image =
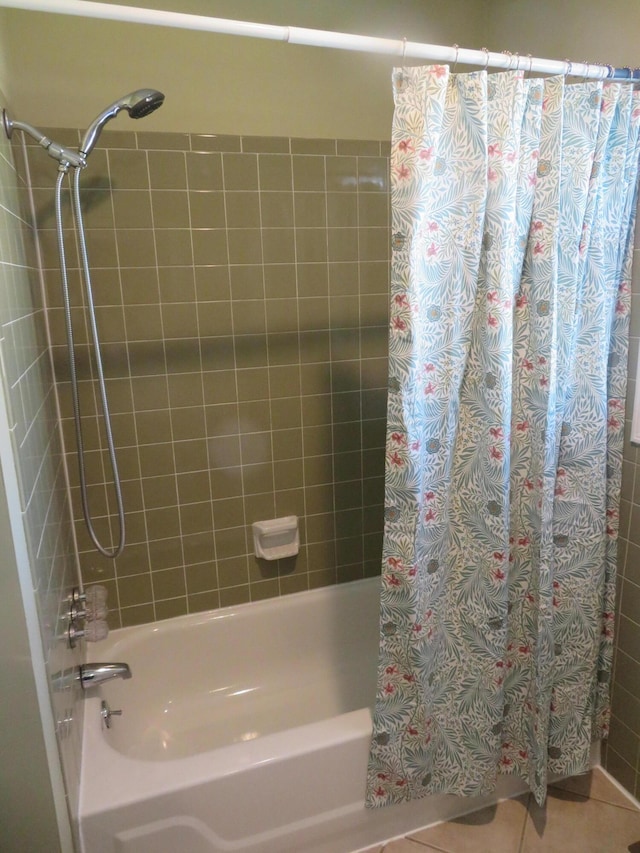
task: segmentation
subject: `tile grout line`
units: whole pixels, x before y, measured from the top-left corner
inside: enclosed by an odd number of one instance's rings
[[[299,403],[300,423],[302,470],[302,509],[304,521],[304,540],[301,548],[304,552],[304,562],[305,588],[309,590],[310,576],[309,553],[308,547],[309,537],[307,526],[308,513],[307,508],[307,476],[304,463],[305,457],[305,432],[303,418],[302,401],[303,397],[302,392],[303,388],[302,381],[302,353],[300,311],[300,299],[298,249],[298,230],[296,213],[294,175],[294,163],[292,151],[291,139],[289,139],[289,146],[291,190],[292,229],[293,249],[293,264],[295,272],[295,291],[297,322],[297,341],[298,351],[297,356],[298,376],[300,391],[298,398]]]
[[[235,396],[238,413],[238,446],[241,492],[243,524],[245,543],[245,553],[247,548],[247,531],[245,482],[242,446],[242,438],[243,434],[240,424],[240,399],[236,347],[236,337],[234,329],[232,279],[230,275],[229,279],[230,297],[230,313],[231,335],[233,343],[233,366],[235,385]],[[220,152],[222,190],[225,218],[225,239],[227,262],[230,267],[230,250],[228,222],[228,205],[229,199],[226,185],[227,181],[227,168],[225,168],[225,152]],[[246,585],[250,601],[250,582],[248,558],[245,558],[245,574],[244,583],[238,584],[240,587]],[[216,569],[219,581],[219,567],[216,559]],[[262,250],[262,236],[261,238],[261,252]],[[256,158],[256,170],[257,168],[257,156]]]
[[[192,281],[195,311],[196,330],[198,345],[200,388],[202,395],[202,405],[204,424],[204,436],[207,467],[209,479],[209,500],[212,537],[211,545],[212,549],[211,558],[214,566],[216,590],[219,604],[219,584],[215,534],[215,521],[213,511],[211,476],[211,464],[206,417],[206,405],[204,381],[204,367],[202,355],[202,338],[195,270],[195,253],[193,237],[193,222],[188,160],[188,156],[193,150],[192,134],[189,134],[189,148],[184,154],[185,183],[191,256]],[[183,559],[183,577],[185,593],[186,613],[191,613],[187,568],[184,549],[182,518],[182,507],[189,505],[181,503],[177,494],[178,504],[178,517]],[[175,439],[174,441],[174,461],[175,459]],[[162,307],[162,298],[159,303]]]
[[[156,276],[156,285],[158,290],[160,327],[162,334],[162,349],[164,364],[164,373],[158,375],[164,377],[164,383],[169,411],[171,413],[166,344],[167,340],[164,330],[164,321],[160,296],[158,253],[158,243],[154,226],[153,197],[152,192],[151,167],[149,155],[149,149],[143,149],[147,173],[149,203],[151,219]],[[173,460],[173,476],[176,505],[178,509],[178,526],[181,544],[182,561],[184,565],[184,554],[181,522],[179,512],[179,494],[174,445],[174,425],[170,413],[169,418],[171,453]],[[154,620],[157,620],[156,599],[155,593],[154,574],[151,557],[151,549],[147,538],[147,549]],[[144,488],[142,488],[142,501],[145,523],[147,527],[147,516],[146,501],[144,495]],[[134,397],[132,392],[134,415],[134,425],[136,421],[135,414],[137,410]],[[183,152],[183,160],[186,168],[186,156]]]
[[[113,196],[112,167],[109,151],[105,149],[105,157],[109,190],[109,201],[114,234],[117,234],[117,229],[114,200]],[[118,247],[116,238],[115,246],[117,277],[120,294],[120,303],[122,307],[124,336],[126,342],[126,323],[124,309],[123,288]],[[114,583],[117,601],[118,619],[118,624],[122,626],[122,610],[118,568],[117,560],[112,560]],[[128,371],[128,386],[132,402],[134,408],[133,395],[133,385],[131,377],[131,364],[128,346],[125,342],[127,356],[126,360]],[[152,590],[153,588],[149,547],[147,553],[149,569],[149,581]],[[144,496],[142,496],[144,526],[146,538],[148,542],[148,535],[146,517],[144,510]],[[111,525],[108,498],[105,505],[110,529]],[[98,426],[99,447],[100,453],[104,453],[100,436],[100,430]],[[136,445],[136,455],[139,468],[140,466],[140,457],[139,446]],[[123,496],[123,507],[124,523],[126,532],[126,509]],[[116,439],[114,434],[114,451],[117,457],[118,449],[116,445]],[[134,418],[134,431],[137,440],[137,431]],[[107,384],[109,378],[105,377],[105,381]],[[95,387],[95,378],[92,383]],[[83,297],[84,304],[84,291],[82,291]],[[122,476],[119,469],[119,476]],[[111,533],[112,538],[113,542],[113,533]]]
[[[258,216],[260,247],[260,268],[262,292],[262,303],[263,307],[264,335],[266,340],[267,380],[267,396],[269,419],[269,438],[271,478],[271,491],[275,515],[277,516],[276,497],[276,483],[273,432],[273,400],[271,392],[271,361],[269,355],[268,338],[269,334],[266,289],[264,250],[264,233],[262,218],[262,192],[260,186],[260,154],[251,152],[251,156],[255,157],[256,179],[256,191],[258,207]],[[243,508],[245,520],[245,538],[247,554],[247,570],[249,593],[249,600],[254,602],[250,565],[250,558],[253,554],[252,527],[250,534],[246,510],[246,503],[243,499]],[[275,570],[278,592],[281,596],[281,573],[279,569],[279,562],[278,560]],[[234,336],[234,348],[235,342],[238,336]],[[243,432],[243,436],[249,434]]]

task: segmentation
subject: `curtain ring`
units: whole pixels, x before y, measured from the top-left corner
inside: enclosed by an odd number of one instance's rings
[[[452,48],[454,48],[456,52],[455,57],[452,73],[454,73],[456,69],[458,62],[459,49],[459,45],[458,44],[454,44],[453,43]]]
[[[487,71],[489,64],[490,53],[487,47],[482,47],[481,50],[485,53],[486,57],[486,61],[483,70]]]
[[[607,77],[611,80],[614,76],[615,71],[613,66],[609,64],[606,66],[608,70],[608,74]]]
[[[514,70],[519,71],[519,63],[520,59],[519,54],[517,51],[514,55],[514,57],[515,65]]]
[[[583,78],[583,82],[586,82],[589,77],[590,73],[590,67],[591,63],[587,60],[583,60],[583,65],[586,65],[587,69],[587,70]]]
[[[529,66],[525,72],[525,79],[526,79],[531,76],[531,72],[533,68],[533,55],[532,57],[530,53],[527,54],[527,58],[529,61]]]
[[[509,58],[509,64],[507,68],[507,70],[511,70],[513,55],[510,51],[506,50],[504,50],[500,52]]]
[[[565,58],[565,60],[566,66],[564,75],[565,79],[572,74],[572,62],[569,60]]]

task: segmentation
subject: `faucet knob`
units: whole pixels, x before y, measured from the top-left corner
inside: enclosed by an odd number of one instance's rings
[[[82,628],[77,627],[76,622],[72,620],[69,624],[67,634],[69,645],[72,649],[76,647],[78,639],[84,638],[88,642],[97,642],[106,638],[109,632],[108,625],[105,619],[95,619],[85,623]]]
[[[110,729],[112,724],[111,719],[113,715],[121,716],[124,712],[120,709],[111,709],[106,700],[102,700],[101,705],[101,715],[103,722],[107,729]]]

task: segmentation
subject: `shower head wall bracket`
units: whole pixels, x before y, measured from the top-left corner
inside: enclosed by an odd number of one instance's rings
[[[6,136],[11,139],[14,129],[22,130],[36,140],[40,146],[44,148],[50,156],[61,164],[75,168],[84,168],[86,165],[86,158],[79,152],[74,151],[58,144],[53,141],[36,128],[24,122],[12,120],[8,115],[6,109],[2,109],[2,120]]]

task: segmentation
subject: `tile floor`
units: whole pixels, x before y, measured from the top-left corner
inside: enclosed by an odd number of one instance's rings
[[[364,853],[640,853],[640,810],[618,790],[598,768],[588,774],[566,780],[550,788],[545,808],[540,809],[528,794],[409,835],[405,838],[368,848]]]

